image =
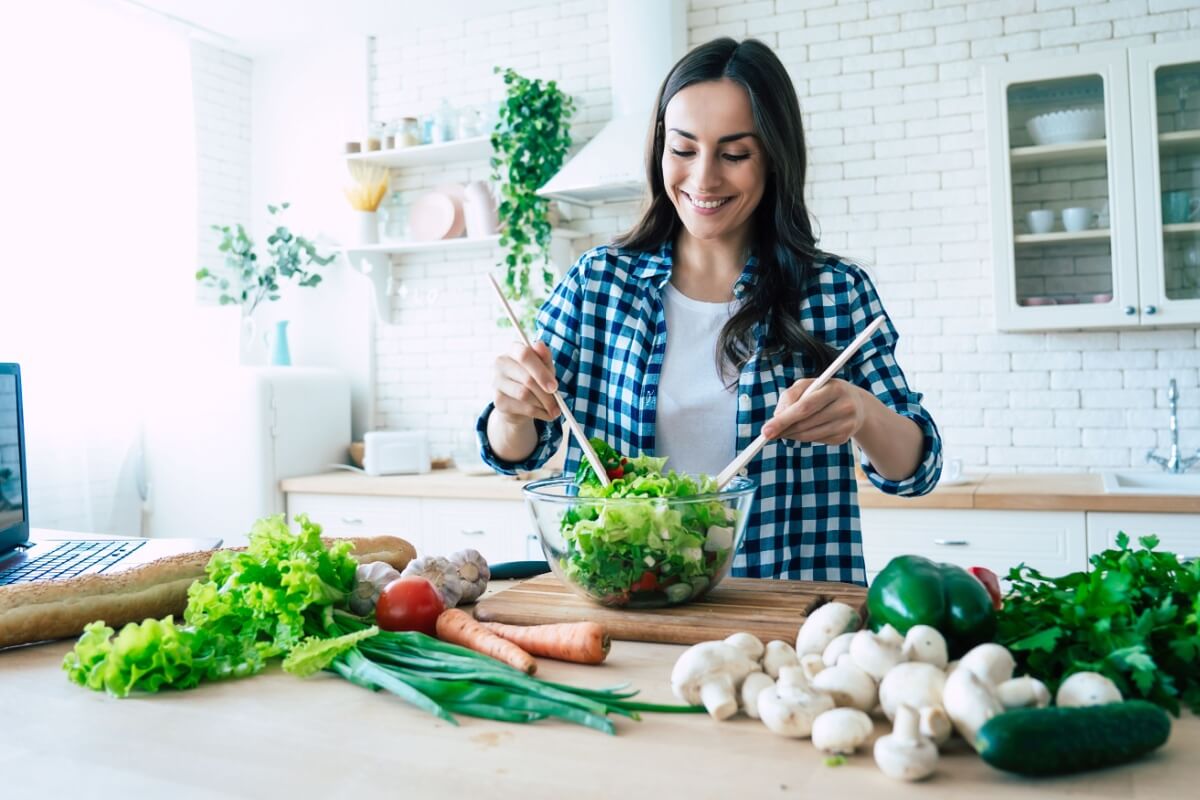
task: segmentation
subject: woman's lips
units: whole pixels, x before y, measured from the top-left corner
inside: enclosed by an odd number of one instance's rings
[[[728,197],[718,198],[707,198],[699,200],[686,192],[680,190],[682,195],[687,199],[693,211],[701,215],[710,215],[718,213],[732,198]]]

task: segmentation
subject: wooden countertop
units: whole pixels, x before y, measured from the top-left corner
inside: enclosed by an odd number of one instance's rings
[[[966,483],[950,486],[940,486],[928,495],[912,498],[885,495],[866,481],[859,482],[859,501],[862,508],[991,509],[1057,511],[1086,511],[1200,513],[1200,495],[1140,495],[1104,493],[1101,476],[1095,473],[1007,474],[968,474]],[[468,475],[452,470],[437,470],[424,475],[373,477],[351,472],[337,472],[285,479],[281,483],[283,492],[467,499],[522,500],[521,488],[528,479],[496,475]]]
[[[941,798],[1134,798],[1146,800],[1190,796],[1200,779],[1200,718],[1188,715],[1174,722],[1170,742],[1150,757],[1134,764],[1069,777],[1033,780],[994,771],[957,740],[944,752],[935,777],[918,785],[893,782],[877,770],[868,748],[838,768],[827,767],[809,741],[778,738],[757,721],[740,717],[719,724],[705,715],[646,714],[641,722],[618,718],[616,737],[551,720],[521,726],[462,717],[456,728],[387,695],[368,692],[326,672],[304,681],[275,669],[252,678],[207,685],[194,690],[119,700],[69,684],[59,665],[71,641],[0,651],[0,699],[7,723],[0,727],[0,764],[5,765],[5,797],[174,798],[324,798],[469,796],[609,800],[615,797],[700,798],[836,797]],[[630,681],[648,701],[673,702],[668,683],[671,666],[684,647],[617,641],[605,666],[591,667],[540,660],[541,677],[595,688]],[[887,732],[879,721],[876,736]]]

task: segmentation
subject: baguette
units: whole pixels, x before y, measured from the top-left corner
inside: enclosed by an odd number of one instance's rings
[[[173,555],[112,574],[88,574],[64,580],[36,581],[0,587],[0,648],[79,635],[88,623],[100,620],[117,631],[127,623],[173,615],[180,620],[186,606],[188,589],[195,580],[205,578],[205,568],[214,551],[201,551]],[[350,555],[361,563],[384,561],[401,571],[416,554],[412,545],[398,536],[350,537],[355,546]],[[322,537],[327,546],[339,539]]]

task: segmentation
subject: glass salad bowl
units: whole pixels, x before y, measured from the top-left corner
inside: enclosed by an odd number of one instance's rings
[[[755,481],[737,476],[721,492],[683,496],[641,496],[607,497],[580,496],[580,488],[574,479],[562,477],[534,481],[522,489],[552,573],[574,592],[606,607],[655,608],[691,602],[705,595],[728,574],[744,535],[756,486]]]

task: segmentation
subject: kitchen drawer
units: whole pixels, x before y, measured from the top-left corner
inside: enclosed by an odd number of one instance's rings
[[[1087,528],[1089,552],[1096,553],[1116,546],[1116,537],[1119,532],[1125,532],[1129,537],[1131,547],[1140,547],[1137,541],[1140,536],[1155,535],[1160,542],[1156,550],[1175,552],[1182,557],[1200,558],[1200,515],[1193,514],[1137,513],[1089,512],[1087,516]]]
[[[866,509],[862,509],[863,552],[869,579],[879,572],[892,557],[904,554],[913,554],[966,567],[979,566],[987,567],[1003,578],[1012,567],[1022,562],[1047,574],[1055,576],[1087,568],[1087,535],[1084,512]]]
[[[325,534],[331,536],[363,536],[396,535],[410,542],[422,556],[433,543],[422,522],[421,506],[423,502],[420,498],[298,493],[288,493],[287,498],[287,517],[293,521],[298,514],[305,513],[315,522],[321,525]]]
[[[483,500],[457,500],[425,498],[423,502],[424,528],[432,538],[430,544],[432,553],[446,555],[465,548],[477,549],[489,562],[524,560],[527,556],[527,535],[532,532],[532,524],[523,501]]]

